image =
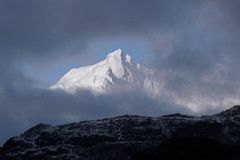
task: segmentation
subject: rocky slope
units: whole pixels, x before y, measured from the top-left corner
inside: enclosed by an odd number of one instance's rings
[[[113,160],[123,160],[127,159],[134,160],[170,159],[240,159],[240,106],[235,106],[216,115],[209,116],[195,117],[179,114],[175,114],[158,117],[152,117],[134,116],[126,115],[118,117],[91,121],[84,121],[77,123],[55,126],[44,124],[40,124],[28,130],[20,136],[9,139],[0,150],[1,159],[34,160],[50,160],[54,159],[63,160]]]

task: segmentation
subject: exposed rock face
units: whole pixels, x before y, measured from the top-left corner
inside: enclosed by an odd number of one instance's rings
[[[87,121],[57,126],[53,126],[40,124],[30,129],[18,137],[14,137],[8,140],[0,151],[1,155],[6,159],[29,160],[49,160],[53,159],[64,160],[113,160],[111,159],[120,160],[131,159],[136,160],[169,159],[240,159],[240,105],[215,115],[211,116],[194,117],[180,114],[175,114],[159,117],[153,117],[131,116],[127,115],[119,117],[91,121]]]

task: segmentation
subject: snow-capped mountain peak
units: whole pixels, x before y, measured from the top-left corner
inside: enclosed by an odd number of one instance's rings
[[[110,69],[111,67],[112,72],[116,77],[121,78],[123,75],[124,77],[125,66],[131,66],[132,64],[131,56],[125,53],[120,49],[119,49],[115,51],[111,53],[110,53],[106,56],[106,60],[109,65]]]
[[[124,52],[120,49],[119,49],[115,51],[110,53],[106,56],[106,58],[110,63],[114,63],[113,61],[121,62],[122,63],[131,65],[132,64],[132,60],[131,56]]]
[[[132,60],[131,56],[124,52],[120,49],[115,51],[108,54],[105,59],[93,65],[77,68],[72,69],[68,72],[54,85],[49,88],[56,90],[57,89],[65,91],[69,93],[75,93],[82,90],[89,90],[95,93],[105,93],[114,88],[118,87],[123,88],[123,85],[127,89],[134,87],[137,87],[145,90],[152,95],[156,95],[159,91],[162,83],[155,71],[148,69],[142,65],[138,64],[135,64]]]

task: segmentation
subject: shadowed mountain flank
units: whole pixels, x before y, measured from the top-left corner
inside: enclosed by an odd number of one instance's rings
[[[12,159],[27,160],[33,159],[38,160],[64,159],[75,160],[79,159],[94,160],[109,160],[113,159],[120,160],[125,159],[140,160],[175,159],[240,159],[240,106],[235,106],[216,115],[208,116],[196,117],[179,114],[180,113],[158,117],[148,117],[132,115],[126,115],[118,117],[67,124],[63,125],[53,126],[44,124],[40,124],[28,130],[19,136],[9,139],[0,150],[1,156],[6,159]]]

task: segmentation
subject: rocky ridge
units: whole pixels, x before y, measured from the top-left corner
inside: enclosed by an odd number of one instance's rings
[[[161,117],[148,117],[132,115],[125,115],[119,117],[88,121],[55,126],[44,124],[39,124],[28,130],[19,136],[9,139],[0,150],[1,159],[33,160],[50,160],[54,159],[75,160],[81,159],[86,160],[108,160],[113,159],[117,160],[130,159],[135,160],[146,159],[146,160],[157,159],[240,159],[240,106],[235,106],[216,115],[197,117],[179,114],[166,115]]]

